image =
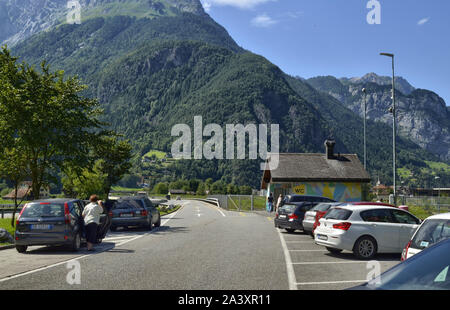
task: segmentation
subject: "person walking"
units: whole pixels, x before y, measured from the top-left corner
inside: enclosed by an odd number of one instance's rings
[[[269,214],[272,212],[273,206],[273,196],[271,192],[268,198],[267,206],[267,210]]]
[[[103,212],[103,206],[102,201],[98,199],[97,195],[91,195],[89,201],[90,199],[90,203],[84,208],[82,215],[84,219],[86,233],[87,247],[87,251],[94,251],[93,246],[95,242],[96,244],[97,238],[97,229],[100,222],[100,216]]]
[[[276,213],[281,206],[283,198],[281,193],[278,198],[277,203],[275,209],[275,211]]]

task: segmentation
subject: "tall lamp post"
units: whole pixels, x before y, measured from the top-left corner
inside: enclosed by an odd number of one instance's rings
[[[395,95],[395,81],[394,60],[394,54],[388,53],[380,53],[380,55],[390,57],[392,60],[392,98],[393,104],[391,108],[388,110],[392,113],[393,117],[393,177],[394,197],[394,205],[398,204],[397,203],[396,182],[396,116]]]
[[[362,91],[364,94],[364,169],[367,170],[366,161],[366,125],[367,108],[367,104],[366,97],[367,97],[366,88],[363,88]]]

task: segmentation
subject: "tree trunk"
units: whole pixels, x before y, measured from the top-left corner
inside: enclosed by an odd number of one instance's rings
[[[17,211],[18,206],[17,202],[18,186],[18,182],[15,182],[14,186],[15,190],[14,199],[14,205],[15,205],[12,216],[11,221],[11,226],[14,227],[15,227],[15,215]]]

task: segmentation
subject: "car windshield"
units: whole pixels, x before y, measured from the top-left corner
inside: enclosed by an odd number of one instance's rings
[[[331,206],[329,203],[321,203],[317,205],[312,209],[310,210],[312,211],[318,211],[323,212],[328,210]]]
[[[285,212],[291,212],[289,213],[295,212],[295,210],[297,206],[293,205],[285,205],[283,206],[279,209]]]
[[[292,196],[289,201],[290,202],[302,202],[307,201],[306,197],[300,196]]]
[[[26,217],[30,218],[37,217],[63,217],[64,215],[64,205],[62,204],[32,203],[28,203],[30,204],[27,204],[23,212],[22,213],[22,217]]]
[[[365,286],[372,289],[395,290],[446,290],[450,289],[450,262],[448,258],[450,257],[450,240],[440,242],[431,248],[425,250],[400,264],[395,266],[380,276],[368,282]]]
[[[450,238],[450,220],[446,219],[429,219],[424,222],[415,235],[411,243],[411,248],[422,249],[427,248],[433,244],[445,239]]]
[[[340,208],[333,208],[335,209],[330,209],[328,213],[325,215],[325,219],[346,220],[350,217],[350,216],[352,213],[352,211]]]
[[[114,209],[138,209],[140,208],[138,204],[133,201],[129,200],[123,200],[125,201],[121,201],[117,202],[114,206]]]

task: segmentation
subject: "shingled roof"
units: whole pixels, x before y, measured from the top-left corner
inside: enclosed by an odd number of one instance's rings
[[[266,170],[264,170],[261,188],[266,189],[268,183],[287,182],[350,182],[367,183],[371,181],[370,177],[359,160],[357,154],[340,154],[336,156],[332,156],[328,157],[327,154],[291,153],[280,153],[278,167],[271,171],[269,167],[270,155],[266,161]]]

